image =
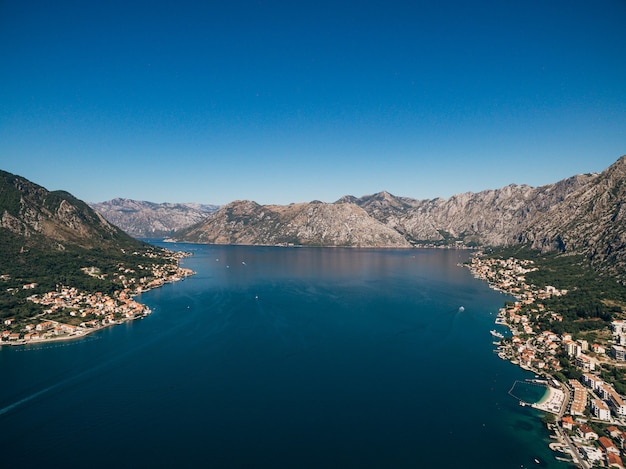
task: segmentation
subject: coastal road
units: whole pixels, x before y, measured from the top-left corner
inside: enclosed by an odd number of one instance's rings
[[[583,469],[590,469],[591,467],[580,455],[570,438],[560,425],[561,420],[568,407],[571,396],[569,388],[566,384],[560,382],[560,388],[564,394],[563,404],[562,405],[556,420],[556,432],[558,439],[566,444],[570,449],[569,453],[571,454],[574,462],[577,466]]]
[[[591,465],[583,459],[578,451],[567,434],[559,428],[558,432],[565,442],[570,449],[570,453],[572,456],[574,463],[579,467],[583,469],[591,469]]]

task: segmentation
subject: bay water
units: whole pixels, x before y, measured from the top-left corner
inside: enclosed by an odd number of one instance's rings
[[[427,249],[393,250],[219,246],[161,244],[167,247],[194,253],[181,264],[198,272],[188,279],[147,292],[136,298],[154,310],[147,318],[104,329],[80,340],[15,347],[0,346],[0,423],[3,466],[134,467],[409,468],[565,468],[548,448],[549,435],[537,411],[523,406],[507,393],[516,381],[534,376],[497,357],[490,329],[506,331],[493,323],[498,310],[510,297],[490,289],[461,265],[470,256],[467,251]]]

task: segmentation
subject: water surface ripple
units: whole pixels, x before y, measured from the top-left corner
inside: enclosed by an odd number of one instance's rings
[[[54,462],[69,467],[131,467],[178,466],[303,468],[336,467],[482,468],[561,467],[547,447],[547,434],[534,410],[522,408],[507,393],[514,381],[532,376],[496,357],[489,332],[498,309],[508,297],[491,290],[458,264],[468,259],[468,252],[447,250],[368,250],[176,245],[195,254],[182,262],[198,274],[138,297],[154,311],[148,318],[103,330],[81,341],[0,349],[0,423],[2,427],[3,463],[32,467]]]

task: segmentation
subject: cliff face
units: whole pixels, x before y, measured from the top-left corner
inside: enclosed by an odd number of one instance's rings
[[[510,185],[500,189],[471,193],[458,194],[446,200],[438,199],[420,201],[404,198],[397,198],[387,193],[376,194],[357,199],[355,203],[362,207],[373,217],[402,233],[410,241],[415,244],[431,243],[442,244],[458,243],[466,245],[479,245],[500,246],[518,244],[522,235],[536,218],[562,202],[570,194],[596,179],[597,175],[580,175],[552,184],[536,188],[524,185]]]
[[[29,245],[54,242],[60,250],[65,244],[88,248],[105,245],[133,245],[135,241],[119,229],[109,223],[86,204],[66,192],[60,191],[51,192],[19,176],[0,171],[0,228],[4,229],[7,236],[16,235]]]
[[[620,160],[585,184],[580,186],[561,201],[533,220],[528,229],[520,238],[521,243],[529,243],[534,249],[551,250],[556,249],[587,254],[598,266],[609,273],[614,274],[624,270],[626,263],[626,157],[622,157]]]
[[[181,229],[195,224],[201,221],[209,214],[217,210],[218,206],[193,203],[156,203],[119,198],[104,202],[91,204],[89,205],[111,223],[119,227],[127,233],[136,238],[156,238],[172,236]]]
[[[233,202],[211,215],[203,222],[177,234],[176,239],[193,242],[228,244],[295,244],[333,246],[402,247],[426,245],[497,246],[525,245],[545,251],[555,250],[588,254],[599,267],[610,272],[626,271],[626,156],[600,174],[577,175],[552,184],[539,187],[511,185],[496,190],[459,194],[447,199],[418,200],[394,196],[386,192],[360,197],[346,196],[332,204],[317,202],[284,206],[261,206],[253,202]]]

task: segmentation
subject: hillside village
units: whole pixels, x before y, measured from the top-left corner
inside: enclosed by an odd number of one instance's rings
[[[531,260],[484,258],[478,254],[469,262],[469,268],[475,277],[488,281],[491,287],[512,295],[516,300],[500,310],[495,323],[509,327],[512,336],[501,339],[497,350],[498,356],[540,376],[545,376],[551,397],[546,403],[532,404],[535,408],[555,415],[554,422],[548,425],[555,433],[555,441],[549,445],[555,451],[563,453],[564,459],[582,468],[599,467],[625,468],[622,456],[626,455],[626,404],[623,397],[613,386],[625,383],[609,383],[601,376],[610,376],[606,371],[609,367],[626,369],[626,321],[622,319],[613,320],[606,334],[597,334],[598,341],[590,344],[581,333],[579,338],[569,333],[557,334],[549,330],[542,330],[539,325],[540,320],[554,323],[563,321],[563,316],[556,311],[549,311],[542,302],[555,296],[567,295],[568,291],[549,286],[537,287],[526,283],[526,274],[537,269]]]
[[[92,293],[84,292],[70,286],[57,285],[56,290],[29,296],[28,301],[43,306],[43,312],[25,322],[10,318],[3,320],[4,329],[0,336],[0,344],[21,345],[46,341],[78,338],[105,327],[146,316],[151,313],[150,308],[132,299],[137,295],[170,282],[179,281],[192,274],[192,270],[179,267],[177,262],[162,265],[156,264],[148,267],[138,266],[148,271],[142,276],[137,278],[135,270],[120,267],[117,279],[123,288],[110,294],[99,292]],[[96,276],[102,275],[96,267],[82,268],[87,275]],[[25,290],[37,288],[37,283],[27,283],[21,287]],[[174,261],[185,253],[172,253]],[[10,276],[3,274],[0,279],[10,281]]]

